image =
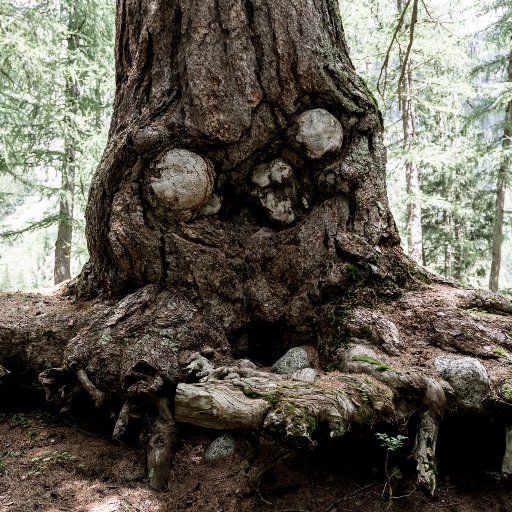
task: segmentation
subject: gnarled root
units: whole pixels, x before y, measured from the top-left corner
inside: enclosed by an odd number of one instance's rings
[[[434,494],[436,486],[436,464],[435,453],[439,428],[439,424],[434,414],[431,411],[427,410],[422,412],[416,436],[415,445],[413,452],[413,458],[417,461],[418,483],[422,486],[427,489],[431,496]]]
[[[424,399],[424,405],[426,409],[420,413],[420,419],[416,436],[413,456],[417,462],[418,482],[421,486],[427,489],[431,496],[434,494],[436,486],[436,459],[435,455],[440,421],[442,419],[446,406],[446,397],[443,389],[440,384],[432,379],[427,378]]]
[[[99,408],[103,403],[106,395],[102,392],[91,382],[86,373],[83,369],[79,369],[76,373],[77,377],[86,391],[90,394],[94,401],[97,408]]]
[[[172,455],[175,444],[176,438],[175,424],[169,409],[169,404],[167,398],[161,398],[158,403],[159,414],[155,421],[153,431],[151,435],[148,448],[147,461],[149,480],[150,486],[157,490],[163,490],[166,488],[170,475]]]
[[[505,451],[504,456],[502,460],[501,472],[503,477],[509,477],[512,473],[512,427],[508,427],[506,431],[505,447]]]

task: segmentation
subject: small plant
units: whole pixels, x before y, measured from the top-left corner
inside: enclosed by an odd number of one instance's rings
[[[392,482],[393,478],[397,476],[399,470],[396,470],[390,473],[389,468],[389,458],[390,452],[394,452],[403,446],[407,436],[400,435],[394,436],[390,436],[384,433],[379,432],[374,435],[381,441],[380,445],[386,449],[386,453],[384,465],[384,470],[386,478],[386,482],[383,489],[382,494],[384,498],[387,493],[388,501],[393,500],[393,495]]]
[[[512,387],[511,383],[508,380],[503,383],[501,390],[502,391],[502,395],[505,401],[512,403]]]
[[[356,361],[365,362],[376,366],[378,371],[384,372],[383,371],[391,370],[390,366],[367,355],[362,354],[364,355],[357,355],[352,357],[352,361]]]
[[[278,392],[274,392],[276,393],[271,393],[263,395],[262,398],[263,398],[269,402],[274,408],[276,407],[280,400],[280,393]]]
[[[497,348],[492,349],[492,353],[493,353],[499,356],[499,357],[508,358],[510,355],[507,351],[500,347],[495,347]]]
[[[359,281],[362,277],[362,273],[360,269],[355,265],[349,263],[345,265],[345,269],[350,281],[355,282]]]
[[[26,416],[24,413],[16,413],[11,416],[11,422],[14,427],[18,426],[21,428],[25,429],[31,426],[31,422]]]

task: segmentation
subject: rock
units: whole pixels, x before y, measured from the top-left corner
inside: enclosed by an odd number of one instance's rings
[[[279,374],[292,374],[310,366],[310,359],[306,350],[302,347],[295,347],[291,349],[272,366],[272,371]]]
[[[293,168],[284,161],[280,159],[275,159],[277,160],[272,161],[269,168],[270,174],[270,178],[273,183],[281,184],[283,182],[291,179],[293,175]]]
[[[469,357],[446,356],[442,356],[435,359],[434,364],[436,369],[439,373],[451,386],[455,394],[456,404],[463,408],[476,410],[480,408],[483,400],[487,397],[490,390],[490,382],[488,374],[484,366],[477,359]]]
[[[384,371],[388,364],[387,365],[388,360],[384,356],[368,346],[360,344],[350,346],[347,350],[340,350],[343,360],[343,366],[345,371],[358,373],[359,372],[366,372],[367,369],[374,369],[377,371]]]
[[[256,168],[252,176],[252,182],[258,186],[262,188],[270,185],[270,166],[267,164],[259,164]]]
[[[308,157],[312,159],[319,159],[329,152],[337,152],[341,149],[343,142],[343,129],[341,123],[334,116],[324,109],[314,109],[303,113],[299,116],[296,122],[296,140],[305,150]]]
[[[220,210],[222,206],[222,201],[223,201],[222,197],[216,194],[213,194],[208,201],[201,211],[201,215],[216,215]]]
[[[344,371],[351,373],[359,373],[372,375],[376,379],[393,388],[403,387],[403,378],[393,368],[390,364],[390,360],[382,352],[374,350],[364,343],[352,344],[348,349],[338,349],[337,353],[340,359],[340,364]]]
[[[303,382],[308,383],[313,383],[315,380],[317,376],[317,371],[312,368],[304,368],[304,369],[294,372],[291,375],[292,379]]]
[[[233,437],[228,434],[224,434],[213,441],[208,447],[204,454],[204,459],[209,460],[215,460],[227,457],[234,454],[236,450],[236,442]]]
[[[215,460],[227,457],[235,453],[237,445],[235,440],[230,434],[225,434],[212,441],[206,450],[203,457],[207,460]]]
[[[213,165],[210,161],[190,151],[183,149],[172,149],[160,157],[155,164],[155,172],[156,176],[151,179],[150,185],[154,195],[160,204],[172,210],[196,210],[202,208],[209,200],[212,194],[215,176]]]

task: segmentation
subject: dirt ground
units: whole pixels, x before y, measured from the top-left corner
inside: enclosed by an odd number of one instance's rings
[[[247,511],[278,512],[374,512],[388,510],[403,512],[412,510],[458,512],[512,512],[512,482],[498,481],[491,474],[477,473],[460,474],[456,477],[440,473],[438,490],[433,500],[414,488],[413,480],[405,477],[397,481],[395,492],[398,497],[390,503],[381,497],[385,477],[377,467],[382,454],[368,455],[376,448],[355,444],[341,459],[328,447],[312,452],[290,452],[268,440],[263,440],[259,452],[250,468],[242,449],[224,460],[206,462],[202,456],[208,444],[218,433],[191,429],[185,433],[177,454],[175,467],[167,492],[158,493],[150,489],[145,481],[144,454],[81,430],[45,413],[6,413],[0,416],[0,512],[119,512],[123,511],[166,512],[243,512]]]

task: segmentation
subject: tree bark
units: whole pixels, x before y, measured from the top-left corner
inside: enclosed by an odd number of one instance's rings
[[[423,265],[423,246],[421,202],[420,172],[412,154],[414,150],[416,138],[416,122],[415,105],[413,93],[413,85],[412,66],[410,54],[410,47],[412,49],[414,29],[410,27],[410,38],[408,50],[405,54],[400,48],[400,64],[401,82],[398,87],[399,93],[399,107],[401,111],[404,138],[403,145],[406,156],[405,168],[406,172],[407,216],[408,256],[419,265]],[[417,2],[413,2],[410,26],[413,27],[417,21]],[[401,14],[405,8],[403,0],[397,0],[398,13]]]
[[[510,139],[512,135],[512,101],[508,101],[506,108],[504,122],[504,128],[502,140],[502,155],[497,177],[496,196],[495,211],[491,254],[492,258],[489,282],[489,289],[494,292],[497,292],[499,288],[499,277],[501,265],[501,256],[503,235],[505,196],[506,192],[510,167],[510,157],[509,153],[511,145]],[[512,82],[512,52],[508,59],[508,73],[507,80]]]
[[[71,253],[73,229],[73,217],[75,186],[76,162],[76,142],[73,132],[74,116],[78,114],[79,83],[69,68],[65,86],[65,102],[66,112],[64,120],[65,129],[64,144],[64,160],[61,167],[61,185],[59,206],[58,231],[55,247],[54,270],[54,283],[58,284],[71,278]],[[70,69],[76,57],[75,54],[79,45],[79,34],[75,31],[74,8],[71,4],[65,6],[64,10],[68,17],[67,58],[68,66]]]

